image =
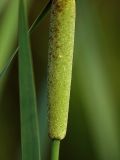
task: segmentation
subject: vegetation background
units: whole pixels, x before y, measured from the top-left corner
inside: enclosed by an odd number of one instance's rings
[[[119,0],[96,0],[76,0],[77,13],[76,22],[75,44],[72,83],[70,105],[69,119],[67,137],[61,142],[60,157],[61,160],[81,160],[79,159],[88,160],[120,160],[120,117],[120,107],[119,109],[120,101],[120,46],[119,48],[120,40],[120,17]],[[4,76],[0,76],[0,160],[20,160],[20,133],[19,98],[18,73],[18,61],[16,56]],[[38,28],[32,33],[31,38],[32,51],[33,55],[34,69],[37,98],[39,115],[41,150],[42,159],[45,160],[49,159],[50,141],[47,134],[47,90],[46,86],[47,72],[48,35],[49,25],[49,14],[41,21],[41,22]],[[17,43],[18,5],[18,0],[1,0],[0,3],[0,73],[7,62]],[[31,25],[45,4],[47,0],[31,0],[32,5],[29,6],[29,21]]]

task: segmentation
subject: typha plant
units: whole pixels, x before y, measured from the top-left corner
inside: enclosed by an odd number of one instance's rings
[[[75,41],[75,45],[74,68],[72,85],[71,104],[70,126],[70,133],[68,130],[68,136],[61,146],[60,160],[66,159],[66,154],[68,159],[79,159],[120,160],[119,126],[117,119],[119,118],[117,107],[119,100],[119,54],[118,33],[119,29],[118,25],[119,5],[111,1],[108,6],[107,0],[102,3],[101,0],[96,1],[82,0],[47,0],[33,1],[30,16],[27,10],[26,0],[1,0],[0,5],[0,83],[0,159],[5,160],[15,160],[19,159],[26,160],[46,160],[44,159],[58,160],[60,144],[65,137],[67,130],[69,107],[70,92],[72,75],[73,51],[74,47],[74,31],[76,32]],[[12,55],[14,42],[16,38],[18,28],[19,28],[18,37],[18,47]],[[49,158],[48,144],[49,146],[48,133],[51,140],[51,155]],[[75,1],[77,8],[76,31],[75,29]],[[38,27],[42,19],[45,17],[46,13],[50,13],[43,21],[39,29]],[[47,52],[48,54],[48,75],[46,74],[47,62]],[[31,22],[35,19],[31,26],[28,25],[28,16]],[[37,35],[31,35],[37,27]],[[48,41],[48,26],[49,28],[49,44]],[[13,60],[14,62],[10,70],[10,65]],[[46,82],[46,76],[48,76],[48,85]],[[30,38],[32,38],[32,45],[30,45]],[[47,102],[48,104],[48,118],[47,115]],[[46,94],[48,88],[48,98]],[[49,125],[49,130],[47,127],[47,122]],[[19,19],[18,16],[18,7],[19,9]],[[34,70],[35,72],[35,82],[34,79]],[[18,57],[14,58],[18,53]],[[17,71],[17,63],[19,68]],[[111,76],[113,84],[111,84]],[[44,2],[44,7],[41,6]]]
[[[48,105],[49,109],[48,113],[49,135],[50,137],[53,141],[53,149],[52,153],[51,158],[55,160],[58,159],[58,154],[56,154],[56,148],[60,149],[59,148],[59,141],[63,139],[64,138],[66,134],[68,117],[69,107],[70,90],[71,84],[72,70],[73,54],[74,44],[75,22],[75,0],[53,0],[52,4],[50,20],[49,35],[49,41],[48,62]]]
[[[26,13],[24,0],[20,0],[19,3],[19,35],[18,33],[19,39],[19,54],[18,58],[19,62],[19,78],[20,98],[20,112],[21,132],[21,146],[22,156],[22,160],[40,160],[40,143],[39,134],[38,121],[37,108],[36,97],[34,80],[33,73],[33,67],[32,63],[31,50],[29,38],[28,27],[28,18]]]

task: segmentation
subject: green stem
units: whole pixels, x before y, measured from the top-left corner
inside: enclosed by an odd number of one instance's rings
[[[60,140],[52,140],[51,153],[51,160],[59,160],[59,154],[60,144]]]

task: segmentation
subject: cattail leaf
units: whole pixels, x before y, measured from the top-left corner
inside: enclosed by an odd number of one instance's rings
[[[29,29],[28,32],[31,33],[38,27],[41,21],[45,16],[46,14],[47,16],[48,11],[49,11],[51,6],[51,2],[49,1],[48,0],[42,9],[40,13],[35,20]],[[16,49],[10,57],[6,64],[5,64],[3,68],[0,72],[0,78],[5,74],[10,65],[13,60],[19,49],[19,47],[16,48]]]
[[[61,0],[53,0],[51,13],[50,28],[49,47],[48,68],[48,94],[49,116],[49,134],[51,138],[60,140],[64,138],[66,133],[68,115],[69,105],[70,88],[71,82],[72,65],[73,53],[74,40],[75,22],[75,1],[73,0],[65,0],[67,1]]]
[[[12,0],[9,5],[7,10],[3,17],[3,20],[1,21],[0,30],[0,72],[2,71],[5,65],[7,60],[8,60],[13,47],[14,46],[15,38],[17,34],[18,14],[18,0]]]
[[[38,117],[36,103],[35,87],[34,82],[33,73],[32,62],[31,51],[30,47],[28,29],[27,18],[25,14],[24,5],[23,0],[20,0],[19,17],[19,75],[20,95],[20,104],[21,124],[21,135],[22,155],[22,160],[40,160],[40,145],[39,136],[38,121]]]

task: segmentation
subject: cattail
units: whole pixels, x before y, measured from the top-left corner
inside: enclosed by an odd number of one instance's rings
[[[74,43],[75,21],[75,0],[53,0],[52,5],[50,21],[50,29],[49,42],[48,63],[48,94],[49,120],[49,135],[52,139],[56,139],[61,140],[65,137],[67,126],[68,117],[69,105],[70,90],[71,82],[72,67],[73,53]]]

